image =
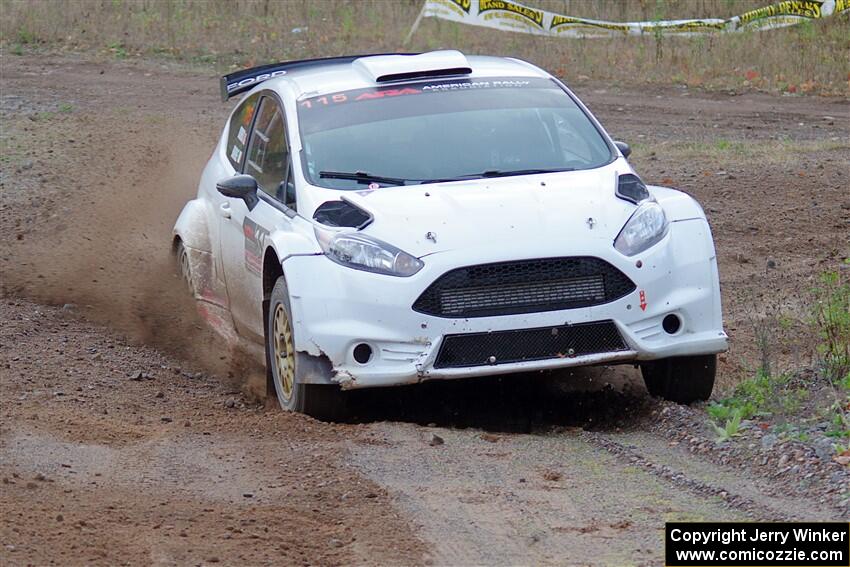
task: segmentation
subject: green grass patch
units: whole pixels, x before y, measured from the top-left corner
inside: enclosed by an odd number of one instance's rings
[[[734,420],[737,415],[738,420],[770,416],[775,414],[792,415],[798,411],[808,396],[808,391],[792,382],[790,375],[782,374],[775,376],[769,374],[760,368],[754,377],[740,383],[735,389],[733,394],[712,404],[708,408],[708,413],[715,421],[720,422]]]
[[[813,307],[813,324],[821,340],[819,348],[825,375],[839,388],[847,392],[850,388],[850,274],[850,258],[846,258],[841,268],[821,274],[819,285],[812,290],[815,301]]]

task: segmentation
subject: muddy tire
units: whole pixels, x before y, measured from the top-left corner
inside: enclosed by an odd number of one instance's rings
[[[269,394],[273,393],[282,409],[303,413],[324,421],[343,421],[347,415],[345,394],[337,384],[311,384],[303,383],[306,373],[324,372],[329,374],[329,368],[324,368],[308,355],[294,350],[294,329],[292,323],[290,300],[284,277],[279,277],[275,284],[270,298],[266,326],[266,354],[269,383]]]
[[[712,393],[716,372],[716,355],[700,355],[702,356],[675,357],[648,362],[641,364],[641,369],[646,387],[651,395],[682,404],[689,404],[696,401],[703,401],[708,399]]]
[[[182,241],[178,241],[175,251],[177,273],[179,274],[190,294],[195,295],[195,291],[193,275],[191,269],[191,265],[187,251]]]

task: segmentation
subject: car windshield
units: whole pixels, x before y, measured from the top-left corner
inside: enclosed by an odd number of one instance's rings
[[[402,86],[370,88],[341,92],[304,99],[297,104],[303,151],[302,156],[305,174],[311,184],[336,189],[364,189],[364,185],[375,186],[404,185],[529,173],[596,168],[613,160],[612,150],[586,114],[560,86],[547,78],[501,78],[422,82]]]

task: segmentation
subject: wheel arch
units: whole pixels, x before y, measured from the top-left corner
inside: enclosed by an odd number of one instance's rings
[[[271,297],[276,281],[282,276],[287,285],[287,290],[291,292],[288,278],[279,254],[273,245],[268,245],[264,253],[262,276],[263,300],[262,308],[263,316],[264,343],[266,347],[267,379],[270,393],[274,387],[272,383],[273,377],[270,366],[271,362],[268,344],[268,333]],[[325,353],[317,348],[315,351],[297,351],[298,360],[303,369],[297,379],[297,383],[320,384],[334,384],[332,378],[335,373],[331,361]],[[290,298],[290,315],[296,320],[292,321],[293,333],[297,333],[296,326],[297,315],[294,311],[295,307]]]
[[[180,241],[187,247],[209,253],[212,252],[210,233],[208,225],[207,207],[200,199],[194,199],[186,203],[173,228],[172,246],[174,250]]]

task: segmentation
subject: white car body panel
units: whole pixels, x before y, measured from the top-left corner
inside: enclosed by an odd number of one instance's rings
[[[197,198],[185,205],[173,232],[186,246],[192,265],[196,296],[204,305],[210,321],[228,337],[263,358],[264,257],[269,254],[281,267],[289,289],[296,351],[327,359],[334,373],[323,379],[350,388],[406,384],[428,379],[488,375],[604,363],[633,362],[667,357],[719,353],[728,347],[723,329],[717,264],[711,232],[701,207],[691,196],[662,186],[647,188],[668,216],[669,230],[662,240],[639,254],[627,258],[613,247],[613,242],[637,206],[615,196],[617,174],[634,173],[623,155],[606,165],[588,170],[351,191],[324,188],[307,183],[299,158],[291,161],[298,194],[298,214],[288,211],[264,197],[250,212],[245,202],[218,194],[216,183],[237,173],[226,157],[227,126],[202,175]],[[605,260],[637,284],[633,293],[605,304],[565,310],[469,318],[444,318],[413,311],[412,304],[438,277],[455,268],[496,262],[585,255]],[[482,366],[436,369],[434,362],[445,335],[547,327],[612,320],[629,348],[623,351]],[[387,242],[424,261],[424,267],[411,277],[396,277],[344,267],[324,255],[314,232],[313,212],[323,203],[344,198],[375,217],[362,233]],[[403,66],[395,59],[384,62],[373,60],[300,70],[262,82],[249,92],[270,91],[283,101],[292,156],[301,151],[296,102],[304,97],[375,86],[374,74]],[[473,77],[552,77],[526,62],[492,57],[468,57]],[[364,365],[353,360],[353,348],[361,342],[370,345],[375,355]],[[682,328],[672,335],[662,330],[660,321],[670,313],[680,316]],[[249,224],[251,248],[259,251],[259,261],[246,253]]]

